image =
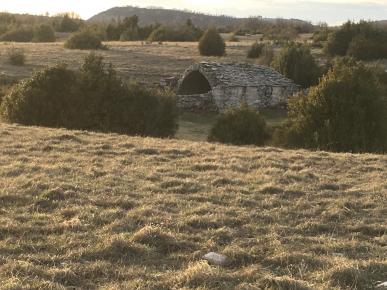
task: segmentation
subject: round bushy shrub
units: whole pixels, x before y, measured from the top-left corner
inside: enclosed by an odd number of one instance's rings
[[[263,49],[265,45],[257,42],[255,42],[250,48],[248,52],[247,57],[250,58],[254,59],[255,58],[259,58],[261,56]]]
[[[5,96],[1,105],[1,114],[8,122],[24,124],[25,125],[33,125],[55,127],[71,127],[68,123],[73,116],[70,114],[77,108],[71,106],[74,102],[77,86],[77,78],[75,73],[69,70],[64,66],[56,66],[37,73],[31,79],[22,82],[12,88],[9,94]]]
[[[66,41],[65,46],[65,48],[71,49],[92,50],[103,49],[104,47],[102,44],[101,40],[99,38],[89,31],[81,31],[70,36],[70,38]]]
[[[361,63],[350,59],[336,61],[334,66],[322,79],[319,85],[310,89],[308,94],[301,94],[290,99],[289,106],[289,119],[287,123],[278,135],[283,144],[292,147],[300,147],[341,152],[379,152],[387,149],[387,116],[386,95],[383,91],[375,71]]]
[[[270,136],[269,136],[265,120],[258,112],[250,108],[245,103],[241,107],[229,109],[224,113],[219,116],[209,135],[208,140],[212,142],[218,142],[237,145],[263,145]]]
[[[71,129],[80,129],[107,132],[113,132],[125,134],[164,137],[173,136],[177,128],[177,111],[175,98],[170,94],[148,90],[138,85],[126,85],[117,75],[115,71],[111,66],[104,63],[102,57],[94,55],[89,55],[78,72],[71,71],[64,66],[58,66],[50,68],[36,74],[30,79],[16,86],[5,96],[0,109],[1,115],[5,121],[31,125],[54,127],[63,127]]]
[[[52,26],[45,24],[41,24],[35,28],[33,40],[35,42],[55,42],[56,38],[55,36],[55,32]]]
[[[273,66],[281,73],[298,84],[305,88],[309,87],[318,83],[318,81],[320,74],[320,70],[317,64],[310,51],[306,46],[299,44],[292,43],[284,48],[276,58],[274,59]]]
[[[200,39],[199,42],[199,51],[202,56],[224,56],[226,47],[225,42],[219,33],[215,28],[209,28],[203,35]]]

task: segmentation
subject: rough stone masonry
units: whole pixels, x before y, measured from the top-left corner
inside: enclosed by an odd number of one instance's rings
[[[258,109],[276,106],[287,102],[288,97],[299,91],[301,89],[289,79],[285,77],[278,72],[266,66],[244,63],[228,63],[203,62],[194,64],[186,70],[180,79],[178,85],[178,106],[184,110],[193,111],[217,111],[221,112],[231,107],[239,106],[243,101],[253,108]]]

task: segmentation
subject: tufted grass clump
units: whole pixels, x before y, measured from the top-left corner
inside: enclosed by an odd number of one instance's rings
[[[176,239],[174,235],[158,226],[149,225],[144,227],[138,231],[133,234],[132,240],[137,243],[149,246],[155,248],[161,252],[172,252],[178,249],[178,244]]]

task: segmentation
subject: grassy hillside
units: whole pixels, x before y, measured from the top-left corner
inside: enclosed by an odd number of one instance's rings
[[[369,155],[334,154],[322,152],[290,151],[271,148],[236,147],[183,141],[142,138],[0,124],[0,273],[1,289],[80,287],[86,289],[101,287],[108,289],[282,289],[372,289],[376,282],[386,278],[387,218],[387,156]],[[222,268],[209,265],[200,258],[211,250],[227,255],[230,260],[229,266]]]
[[[229,26],[235,26],[243,20],[234,17],[221,15],[223,16],[208,15],[203,13],[198,13],[173,9],[153,8],[144,8],[129,6],[125,7],[115,7],[102,12],[92,17],[87,21],[92,22],[110,22],[114,19],[124,19],[125,17],[138,16],[140,21],[140,25],[148,25],[158,23],[165,25],[179,25],[190,19],[192,20],[194,24],[203,27],[208,27],[209,25],[213,25],[222,27]]]
[[[251,18],[240,18],[224,15],[211,15],[203,13],[183,10],[158,8],[156,7],[145,8],[129,6],[123,7],[114,7],[98,14],[92,17],[87,21],[92,22],[111,22],[112,20],[123,19],[126,17],[130,17],[135,15],[139,17],[139,24],[142,26],[158,23],[165,25],[180,25],[184,23],[189,19],[198,27],[205,28],[212,26],[227,28],[236,28],[251,21]],[[291,25],[310,25],[306,21],[295,19],[281,19],[282,22]],[[269,18],[258,18],[265,24],[271,24],[276,23],[279,19]]]

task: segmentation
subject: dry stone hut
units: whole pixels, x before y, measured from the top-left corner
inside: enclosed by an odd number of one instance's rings
[[[202,62],[193,65],[185,71],[178,84],[178,104],[183,110],[198,111],[223,111],[228,108],[238,106],[244,101],[250,106],[257,109],[275,106],[286,102],[288,97],[292,95],[300,89],[291,81],[276,71],[268,67],[259,65],[243,63],[224,63]]]

